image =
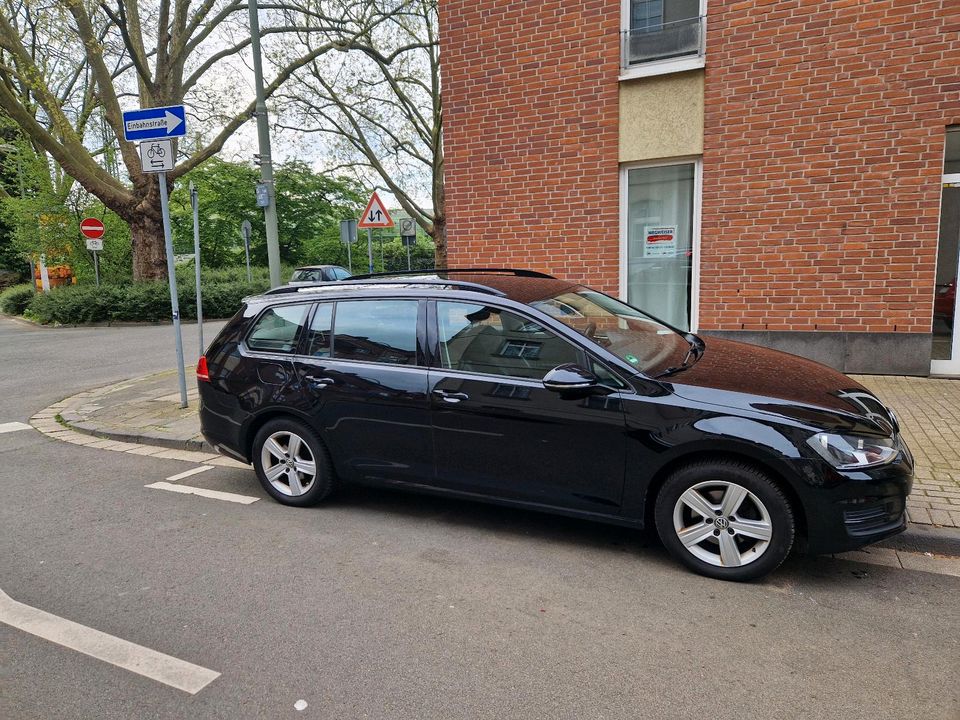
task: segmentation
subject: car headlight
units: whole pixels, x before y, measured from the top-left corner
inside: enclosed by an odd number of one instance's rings
[[[877,438],[845,435],[830,433],[817,433],[806,442],[831,465],[838,469],[856,469],[886,464],[894,460],[899,451],[893,438]]]

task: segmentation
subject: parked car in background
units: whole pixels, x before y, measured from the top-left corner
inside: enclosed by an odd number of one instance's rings
[[[332,265],[315,265],[298,267],[294,270],[289,284],[297,284],[330,281],[335,281],[347,279],[351,277],[351,273],[346,269],[340,266]]]
[[[953,330],[955,308],[957,292],[957,277],[952,282],[936,286],[934,305],[934,317],[943,319],[949,329]]]
[[[751,580],[775,570],[797,544],[812,554],[854,549],[906,529],[905,500],[912,487],[913,461],[893,412],[863,386],[825,365],[770,349],[681,332],[612,297],[583,286],[529,270],[440,270],[353,278],[343,282],[278,288],[250,299],[216,338],[198,364],[201,430],[209,443],[219,451],[253,465],[265,491],[284,505],[305,506],[324,501],[341,482],[376,484],[521,507],[636,527],[654,525],[669,552],[693,571],[724,580]]]

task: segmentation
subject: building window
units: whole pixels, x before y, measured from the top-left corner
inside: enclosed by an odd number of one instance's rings
[[[660,166],[628,167],[623,170],[624,223],[623,290],[628,303],[682,330],[695,329],[695,279],[699,231],[698,224],[699,162],[692,161]]]
[[[671,61],[685,61],[675,69],[688,69],[691,60],[702,66],[704,47],[705,9],[703,0],[623,0],[622,66],[625,71],[650,63],[667,64]]]

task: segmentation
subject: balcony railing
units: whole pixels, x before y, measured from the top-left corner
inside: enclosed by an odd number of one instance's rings
[[[643,63],[689,56],[700,56],[704,55],[705,16],[657,24],[647,28],[630,30],[621,33],[622,46],[622,68],[627,69]]]

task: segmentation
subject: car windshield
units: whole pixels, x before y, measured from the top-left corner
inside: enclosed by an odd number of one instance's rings
[[[681,334],[634,308],[604,294],[581,287],[574,287],[554,296],[533,301],[530,305],[560,321],[643,372],[653,374],[679,362],[690,348],[690,344]]]
[[[323,275],[322,270],[316,269],[297,269],[293,274],[291,281],[295,282],[300,281],[323,281]]]

